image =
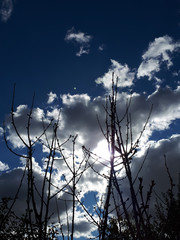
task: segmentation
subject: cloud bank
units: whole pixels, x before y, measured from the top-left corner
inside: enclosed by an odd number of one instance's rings
[[[180,163],[178,159],[179,154],[179,144],[180,134],[173,135],[168,138],[164,138],[159,140],[151,140],[151,137],[155,131],[161,132],[168,129],[173,121],[180,119],[180,86],[173,90],[169,88],[158,89],[146,98],[144,95],[134,93],[132,96],[132,103],[130,109],[132,120],[132,128],[134,141],[139,135],[148,116],[151,104],[154,104],[154,108],[146,130],[143,136],[140,146],[141,150],[133,160],[132,172],[135,177],[145,156],[147,147],[151,144],[151,147],[143,168],[139,174],[143,176],[144,182],[147,187],[152,179],[156,181],[155,192],[166,191],[169,186],[168,178],[164,164],[164,154],[167,154],[168,165],[176,184],[178,179],[178,172],[180,167]],[[61,116],[58,134],[61,142],[65,141],[70,134],[74,135],[78,134],[76,148],[77,164],[83,157],[81,149],[83,145],[87,146],[90,150],[94,151],[96,150],[101,157],[101,151],[105,152],[102,148],[99,152],[97,148],[99,142],[103,141],[103,137],[98,124],[96,115],[98,115],[103,128],[105,120],[105,113],[102,106],[105,104],[105,96],[92,98],[87,94],[78,94],[72,95],[68,94],[64,94],[60,96],[63,105],[59,108],[55,107],[47,110],[35,108],[33,112],[33,116],[31,126],[31,137],[34,139],[43,132],[42,123],[42,117],[44,118],[44,122],[48,123],[52,117],[56,118],[56,114],[61,110]],[[87,193],[94,192],[98,192],[98,197],[106,191],[106,180],[102,178],[91,169],[87,169],[78,184],[77,189],[80,193],[79,197],[83,198]],[[1,196],[11,194],[11,198],[15,192],[15,186],[18,186],[19,176],[22,175],[22,169],[18,168],[0,176],[0,187],[2,187],[6,181],[6,188],[1,192]],[[19,105],[14,113],[16,124],[21,135],[26,140],[25,135],[27,135],[26,121],[29,109],[26,105]],[[60,188],[66,183],[62,179],[63,174],[67,176],[67,180],[71,178],[71,173],[63,161],[57,161],[55,164],[55,171],[53,177],[53,183]],[[82,210],[77,210],[76,223],[77,230],[76,237],[90,235],[94,228],[88,224],[87,219],[83,218]],[[41,186],[43,171],[41,155],[34,158],[35,174],[35,178],[37,182],[37,186]],[[12,128],[10,120],[7,119],[7,125],[9,132],[9,140],[15,149],[19,151],[23,148],[22,142],[19,141]],[[122,116],[126,108],[126,99],[131,96],[125,92],[119,92],[117,102],[119,114]],[[104,165],[98,162],[93,166],[95,170],[102,174],[107,174],[107,169],[104,164],[108,164],[108,157],[103,155],[101,161]],[[61,194],[58,198],[59,209],[61,209],[62,217],[66,218],[65,208],[62,204],[62,199],[67,198],[67,194]],[[21,206],[25,198],[26,183],[24,182],[19,199],[16,207]],[[68,143],[65,147],[68,158],[69,164],[71,164],[71,157],[72,144]],[[51,139],[51,133],[52,129],[47,129],[47,136]],[[50,210],[56,212],[54,208],[54,199]],[[52,221],[57,221],[57,215],[53,215]],[[66,232],[66,223],[64,220],[64,228]],[[43,152],[49,152],[45,149],[42,149]],[[122,124],[124,130],[126,123]],[[68,204],[68,210],[72,206]],[[122,129],[122,134],[126,134]],[[85,202],[88,200],[85,197]]]

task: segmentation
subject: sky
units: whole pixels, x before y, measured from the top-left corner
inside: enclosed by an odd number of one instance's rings
[[[130,109],[133,121],[133,133],[136,138],[148,116],[152,103],[153,110],[146,130],[142,138],[141,149],[136,157],[136,162],[133,166],[133,173],[137,172],[139,164],[146,154],[146,149],[150,146],[149,153],[141,173],[144,177],[147,184],[153,179],[157,182],[156,191],[166,190],[168,185],[168,178],[164,168],[164,154],[166,154],[169,168],[177,185],[180,168],[179,156],[180,152],[179,141],[180,135],[180,0],[153,0],[149,1],[135,0],[122,1],[118,0],[105,1],[97,0],[76,1],[68,0],[0,0],[0,95],[0,132],[1,136],[0,143],[0,196],[14,194],[20,174],[22,171],[23,161],[6,150],[2,134],[2,126],[5,119],[8,129],[8,138],[15,151],[24,151],[23,147],[12,128],[8,114],[11,110],[11,106],[14,84],[16,84],[15,107],[15,115],[18,128],[22,135],[26,135],[26,122],[28,110],[31,105],[33,95],[35,92],[35,98],[32,125],[32,137],[36,136],[42,132],[42,116],[47,123],[53,117],[56,121],[61,108],[61,117],[59,132],[62,142],[70,135],[78,134],[77,143],[77,155],[81,157],[81,146],[83,145],[107,158],[108,152],[101,132],[98,125],[96,115],[98,115],[102,123],[105,119],[103,107],[106,95],[110,94],[112,73],[119,78],[118,87],[118,103],[119,111],[124,112],[126,105],[126,101],[132,94],[132,101]],[[87,205],[90,198],[88,194],[92,192],[103,194],[105,190],[102,186],[106,186],[103,180],[93,172],[87,171],[86,175],[80,182],[79,189],[83,190],[81,197],[86,196]],[[76,237],[91,236],[93,229],[82,216],[81,211],[77,209],[77,216]],[[34,160],[34,165],[36,169],[37,181],[41,176],[43,168],[42,159],[47,149],[40,149]],[[63,173],[69,174],[63,165],[57,164],[57,170],[54,180],[59,185]],[[107,171],[101,166],[96,166],[99,171]],[[67,145],[67,152],[72,146]]]

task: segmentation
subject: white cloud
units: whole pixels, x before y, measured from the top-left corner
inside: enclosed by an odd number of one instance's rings
[[[88,104],[90,100],[90,96],[87,95],[89,94],[78,94],[72,95],[68,94],[65,94],[61,95],[61,96],[63,104],[68,105],[76,105],[77,103],[81,103],[86,105],[87,107],[87,103]]]
[[[48,95],[48,99],[47,103],[49,104],[53,103],[56,98],[57,100],[57,95],[54,93],[50,92]]]
[[[79,57],[83,54],[89,54],[89,49],[87,49],[83,46],[81,46],[79,52],[76,53],[76,56],[80,56]]]
[[[98,78],[94,81],[98,84],[102,84],[104,87],[105,88],[110,89],[112,84],[112,77],[113,73],[115,74],[115,78],[118,77],[118,87],[122,87],[120,88],[127,87],[131,87],[133,84],[133,82],[135,74],[134,72],[130,70],[127,64],[123,65],[116,61],[112,59],[111,60],[111,65],[109,69],[108,68],[108,72],[104,74],[104,76]]]
[[[137,74],[138,78],[146,76],[150,77],[148,78],[150,79],[152,78],[152,74],[155,72],[159,72],[160,68],[160,64],[158,59],[149,59],[147,60],[142,62],[138,69],[138,73]]]
[[[19,105],[14,112],[14,121],[16,125],[18,131],[25,142],[28,143],[27,131],[28,121],[30,110],[27,105]],[[30,124],[30,128],[31,136],[32,140],[34,140],[40,135],[41,135],[44,130],[43,127],[42,118],[44,123],[46,127],[50,120],[47,117],[45,120],[44,114],[44,110],[43,110],[39,108],[34,108],[32,114]],[[6,120],[6,126],[8,133],[7,139],[10,141],[14,148],[20,148],[25,147],[23,143],[16,134],[12,124],[11,116],[7,116],[9,117]]]
[[[47,111],[47,117],[49,117],[56,120],[57,121],[58,120],[60,116],[59,117],[60,113],[60,109],[56,108],[54,108],[50,111]]]
[[[3,134],[3,132],[4,132],[2,127],[0,127],[0,138]]]
[[[98,115],[103,126],[105,121],[105,116],[103,106],[105,103],[105,97],[98,97],[93,99],[87,94],[64,94],[60,96],[62,100],[62,104],[61,108],[55,106],[51,109],[48,109],[46,112],[42,109],[36,107],[33,111],[31,123],[31,137],[34,139],[43,132],[42,118],[46,125],[53,117],[57,121],[60,111],[60,120],[59,125],[60,129],[59,133],[63,141],[70,135],[79,135],[80,142],[84,144],[92,149],[96,147],[98,143],[103,137],[99,129],[96,115]],[[154,131],[160,131],[168,129],[173,120],[180,119],[180,86],[175,91],[170,88],[158,88],[150,95],[146,99],[146,96],[139,94],[132,94],[132,102],[130,107],[130,111],[132,116],[132,125],[134,138],[136,138],[138,134],[142,129],[142,127],[149,113],[152,103],[154,106],[149,123],[149,127],[146,132],[146,137],[144,141],[147,141],[153,132]],[[14,113],[15,123],[22,136],[26,139],[27,131],[27,122],[29,110],[26,105],[19,105]],[[120,92],[117,99],[118,111],[120,115],[124,114],[127,100],[130,96],[125,92]],[[9,132],[8,138],[12,143],[14,147],[22,147],[22,143],[18,139],[13,129],[10,118],[9,120],[8,118],[7,125]],[[51,134],[51,127],[47,132],[47,134]],[[96,138],[96,141],[92,140]]]
[[[172,64],[171,62],[170,55],[169,57],[168,52],[172,52],[176,50],[177,47],[180,47],[180,43],[174,43],[172,38],[166,35],[165,36],[157,38],[155,38],[154,42],[150,43],[149,46],[148,50],[142,55],[143,59],[152,58],[158,57],[162,55],[162,59],[165,61],[169,61],[167,62],[171,65]]]
[[[150,81],[153,77],[155,73],[160,71],[160,67],[162,63],[165,63],[168,69],[173,64],[171,58],[172,60],[172,54],[180,48],[180,42],[174,42],[172,38],[166,35],[165,36],[157,38],[155,38],[155,40],[149,44],[148,50],[142,55],[142,62],[138,68],[137,77],[140,78],[145,76],[149,76],[148,77]]]
[[[92,37],[89,35],[84,34],[86,33],[80,32],[76,32],[74,28],[73,28],[69,30],[68,31],[65,37],[66,42],[67,41],[74,41],[80,44],[89,43],[89,41],[90,41]]]
[[[0,161],[0,171],[5,171],[9,169],[9,166],[7,164],[3,163]]]
[[[103,51],[105,46],[103,45],[105,44],[101,44],[98,48],[99,51]]]
[[[148,116],[152,103],[153,105],[153,109],[150,118],[149,123],[143,136],[142,143],[146,144],[149,139],[155,131],[161,132],[162,131],[168,130],[172,122],[180,118],[180,89],[178,86],[177,89],[173,90],[170,88],[157,88],[154,93],[150,95],[146,98],[145,96],[138,94],[134,95],[133,93],[130,109],[132,121],[133,138],[134,137],[136,138],[141,131],[142,127],[146,120]],[[120,97],[118,104],[124,105]],[[125,111],[120,106],[120,113]],[[122,130],[123,128],[125,126],[122,126]]]
[[[99,128],[96,115],[98,115],[103,128],[105,121],[105,115],[103,107],[105,104],[105,97],[98,97],[93,99],[87,94],[76,94],[72,95],[68,94],[64,94],[60,96],[62,100],[62,104],[61,108],[55,106],[51,109],[48,109],[46,112],[42,109],[36,107],[33,111],[31,123],[31,135],[33,139],[36,139],[43,131],[42,117],[46,126],[53,117],[57,121],[60,111],[60,120],[59,125],[60,129],[59,133],[62,141],[66,140],[69,135],[79,135],[79,147],[83,144],[92,149],[96,148],[99,141],[101,141],[103,137]],[[147,118],[152,104],[154,105],[149,124],[144,136],[144,142],[147,141],[154,131],[163,131],[169,128],[170,124],[175,120],[180,118],[180,87],[174,90],[170,88],[158,88],[150,95],[146,99],[146,96],[139,94],[132,94],[132,101],[130,109],[132,120],[133,137],[136,138],[142,129],[142,127]],[[26,105],[19,105],[14,113],[15,122],[21,135],[27,140],[27,122],[29,110]],[[125,92],[120,92],[117,99],[118,111],[121,117],[124,113],[126,108],[126,101],[130,96]],[[10,118],[7,121],[7,127],[9,132],[8,139],[10,140],[14,147],[21,147],[23,146],[14,132]],[[52,128],[49,128],[47,132],[48,136],[51,136]],[[124,125],[122,125],[122,129],[124,129]]]
[[[80,56],[84,54],[88,54],[89,52],[90,45],[89,44],[92,38],[92,36],[88,35],[85,33],[79,31],[78,33],[73,27],[72,29],[68,30],[66,35],[65,37],[65,41],[68,42],[73,42],[79,45],[80,45],[80,49],[76,54],[76,56]]]
[[[0,11],[1,19],[3,22],[7,22],[7,21],[11,16],[13,9],[13,1],[11,0],[2,0],[1,8]]]

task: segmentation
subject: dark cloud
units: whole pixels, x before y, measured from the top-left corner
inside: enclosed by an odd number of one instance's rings
[[[174,182],[176,185],[176,190],[177,192],[177,188],[178,180],[179,182],[178,176],[180,172],[180,162],[179,158],[180,152],[180,144],[179,146],[180,139],[180,135],[174,135],[167,139],[163,139],[156,142],[151,142],[151,144],[149,152],[142,169],[139,175],[143,177],[144,184],[144,188],[148,189],[147,188],[152,180],[154,180],[156,184],[155,189],[157,193],[166,192],[170,187],[170,183],[166,167],[165,166],[165,157],[163,156],[166,156],[167,163],[169,170]],[[140,166],[143,161],[144,156],[141,157],[136,159],[134,159],[133,168],[133,174],[137,173]]]
[[[10,202],[10,205],[16,194],[21,182],[24,170],[20,168],[18,168],[4,174],[0,175],[0,198],[5,197],[12,199]],[[49,222],[56,222],[58,221],[57,214],[57,207],[56,200],[58,204],[58,209],[61,214],[65,214],[65,211],[71,208],[71,202],[72,198],[70,194],[65,193],[61,193],[61,195],[60,199],[56,199],[58,195],[52,199],[50,203],[49,215],[53,215]],[[27,197],[27,171],[23,179],[21,187],[19,192],[18,197],[14,205],[13,210],[16,214],[18,216],[19,216],[26,213],[25,212],[27,207],[26,203]],[[42,190],[43,178],[44,175],[40,168],[35,170],[34,169],[33,175],[34,173],[34,179],[37,190],[40,194]],[[37,209],[40,210],[41,199],[35,190],[36,194],[35,195]],[[55,192],[55,189],[51,187],[52,196]],[[47,183],[45,187],[45,191],[46,193],[48,188],[48,184]],[[67,202],[65,207],[65,203],[64,198]],[[45,196],[45,202],[47,197],[48,196]],[[62,184],[61,186],[58,187],[62,187]]]

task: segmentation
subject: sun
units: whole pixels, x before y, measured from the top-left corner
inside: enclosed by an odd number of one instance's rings
[[[110,159],[110,153],[108,149],[108,144],[106,140],[102,140],[100,141],[99,141],[96,147],[93,152],[95,154],[99,157],[105,160],[109,161]]]

